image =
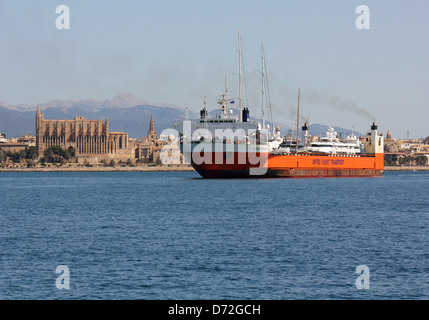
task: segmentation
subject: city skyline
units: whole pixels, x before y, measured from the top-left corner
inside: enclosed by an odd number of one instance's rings
[[[146,100],[183,106],[187,103],[192,111],[196,112],[201,108],[203,99],[207,96],[209,109],[216,109],[216,97],[224,91],[225,72],[229,75],[230,94],[237,97],[237,33],[239,28],[242,33],[244,61],[247,81],[247,99],[253,115],[258,116],[260,45],[264,43],[274,117],[286,124],[293,124],[298,88],[301,88],[301,113],[313,123],[322,123],[365,131],[373,117],[383,131],[391,130],[397,137],[406,138],[408,130],[411,138],[425,138],[428,134],[425,127],[428,110],[429,92],[424,88],[429,82],[428,44],[423,41],[428,38],[429,23],[425,17],[428,7],[426,2],[373,1],[340,3],[332,1],[270,1],[262,3],[254,1],[172,1],[144,2],[128,1],[125,6],[116,2],[84,1],[63,2],[47,1],[36,5],[29,1],[8,2],[0,1],[0,33],[2,77],[0,81],[0,100],[12,104],[41,104],[56,99],[110,99],[118,92],[127,92]],[[55,10],[60,4],[70,7],[70,30],[57,30],[55,23],[58,15]],[[357,30],[355,20],[360,16],[355,11],[360,4],[366,4],[370,10],[370,30]]]

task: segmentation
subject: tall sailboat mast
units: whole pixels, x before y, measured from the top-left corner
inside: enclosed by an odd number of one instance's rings
[[[298,99],[297,116],[297,122],[296,139],[296,152],[298,153],[299,134],[299,116],[300,100],[300,89],[299,87],[298,95]]]
[[[238,42],[239,41],[239,85],[239,118],[241,123],[243,121],[242,114],[243,104],[242,81],[242,53],[241,36],[241,32],[239,28]]]
[[[228,80],[228,76],[229,75],[225,74],[225,95],[223,100],[225,101],[223,102],[224,108],[224,116],[227,117],[228,115],[228,104],[230,100],[229,99]]]
[[[225,74],[225,93],[227,99],[228,97],[228,93],[229,95],[228,88],[228,74]]]
[[[261,46],[262,64],[262,123],[262,129],[265,129],[266,125],[265,124],[265,61],[263,44],[261,41]]]

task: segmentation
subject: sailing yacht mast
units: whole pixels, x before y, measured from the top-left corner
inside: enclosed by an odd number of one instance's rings
[[[269,114],[270,133],[274,136],[274,123],[272,115],[272,111],[270,97],[270,92],[268,82],[268,76],[267,72],[265,56],[263,42],[261,42],[261,47],[262,69],[262,113],[264,125],[264,130],[265,128],[265,111],[269,112],[268,116]]]
[[[261,41],[261,46],[262,64],[262,123],[262,129],[265,129],[265,88],[265,61],[263,44]]]
[[[239,118],[241,123],[243,121],[242,114],[243,105],[242,100],[243,102],[242,83],[242,55],[241,36],[241,32],[239,28],[238,42],[239,40]]]
[[[225,93],[227,99],[228,97],[228,93],[229,95],[228,88],[228,74],[225,74]]]
[[[299,134],[299,116],[300,100],[300,89],[299,87],[298,95],[298,99],[297,116],[297,122],[296,139],[296,152],[298,153]]]
[[[227,117],[228,115],[228,104],[230,100],[229,100],[228,83],[228,76],[229,75],[225,74],[225,93],[223,105],[225,106],[224,112],[224,116]]]

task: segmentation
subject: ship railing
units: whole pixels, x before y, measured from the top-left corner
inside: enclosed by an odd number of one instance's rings
[[[273,152],[273,154],[278,155],[285,155],[304,156],[320,156],[325,157],[329,156],[342,157],[353,157],[357,158],[368,157],[373,157],[376,155],[372,154],[344,154],[324,153],[319,153],[299,152],[277,152],[279,153]]]
[[[243,144],[243,145],[247,144],[251,144],[251,143],[250,139],[218,139],[220,138],[205,139],[202,137],[199,139],[193,139],[192,138],[191,143],[195,143],[197,144],[205,142],[206,143],[234,144]],[[181,139],[180,142],[183,143],[183,139]],[[267,145],[265,144],[260,144],[263,145]]]

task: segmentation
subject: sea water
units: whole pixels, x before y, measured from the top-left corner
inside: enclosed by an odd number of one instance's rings
[[[271,299],[429,299],[429,172],[388,172],[381,178],[207,180],[192,172],[153,172],[35,173],[0,173],[0,299]]]

